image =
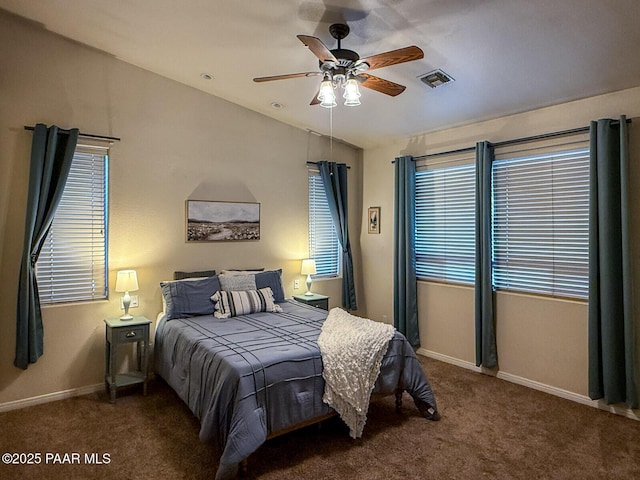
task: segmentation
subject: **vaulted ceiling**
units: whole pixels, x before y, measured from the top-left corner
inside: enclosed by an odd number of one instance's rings
[[[295,126],[329,135],[366,149],[390,140],[483,120],[640,85],[640,27],[640,0],[301,0],[0,0],[1,8],[40,23],[49,30],[107,52],[120,59]],[[415,44],[425,52],[423,59],[375,70],[375,75],[408,87],[395,98],[362,87],[361,106],[328,109],[308,105],[319,87],[320,76],[261,83],[252,82],[254,77],[318,70],[318,60],[295,35],[302,34],[318,37],[330,49],[337,47],[329,32],[329,24],[346,22],[352,30],[341,46],[356,51],[363,57]],[[439,68],[456,80],[437,88],[429,88],[418,77]],[[203,72],[214,78],[204,80]]]

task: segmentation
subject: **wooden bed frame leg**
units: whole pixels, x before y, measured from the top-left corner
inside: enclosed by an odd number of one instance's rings
[[[403,390],[398,388],[395,392],[395,401],[396,413],[400,414],[402,409],[402,400]]]
[[[239,465],[239,476],[246,476],[248,472],[248,458],[246,458],[242,460]]]

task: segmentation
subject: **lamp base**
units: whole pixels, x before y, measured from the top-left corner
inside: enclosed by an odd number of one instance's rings
[[[122,299],[122,302],[124,310],[124,315],[120,317],[120,320],[125,321],[133,319],[133,316],[129,314],[129,309],[131,301],[131,298],[129,294],[129,291],[126,291],[125,294]]]
[[[310,274],[308,274],[306,280],[306,284],[307,290],[305,294],[306,296],[310,296],[314,294],[311,291],[312,279]]]

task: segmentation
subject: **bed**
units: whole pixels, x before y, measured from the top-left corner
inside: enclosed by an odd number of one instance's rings
[[[242,310],[227,318],[218,318],[219,312],[212,309],[211,293],[231,286],[221,284],[222,276],[210,276],[205,279],[162,282],[163,295],[168,307],[157,321],[154,351],[155,372],[171,386],[199,420],[201,441],[213,444],[220,456],[216,479],[222,480],[236,477],[240,464],[269,438],[327,418],[335,413],[323,401],[324,386],[322,357],[317,342],[327,312],[295,301],[284,299],[279,270],[241,275],[253,277],[251,286],[260,290],[267,288],[272,292],[276,311],[254,311],[245,314]],[[410,345],[402,334],[395,332],[387,348],[373,392],[377,394],[395,394],[398,400],[403,390],[408,392],[421,412],[428,418],[433,416],[436,404],[430,385]],[[234,288],[248,288],[243,279],[233,279]]]

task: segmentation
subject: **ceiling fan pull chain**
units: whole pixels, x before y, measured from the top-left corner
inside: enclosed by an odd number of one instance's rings
[[[335,161],[333,154],[333,109],[329,109],[330,117],[330,157],[331,161]]]

